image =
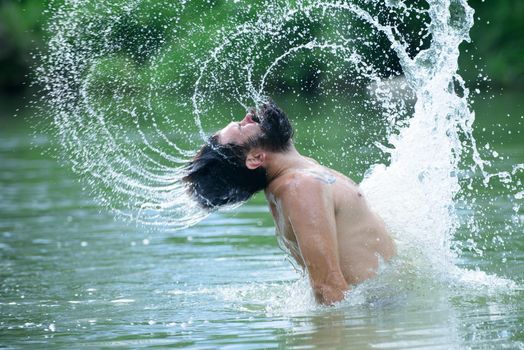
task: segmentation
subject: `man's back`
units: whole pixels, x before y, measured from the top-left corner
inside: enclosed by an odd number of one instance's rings
[[[387,232],[381,219],[370,210],[358,186],[345,176],[308,159],[302,166],[287,171],[273,180],[265,191],[277,228],[279,236],[290,253],[300,265],[308,270],[314,290],[316,284],[321,289],[332,284],[338,289],[342,288],[342,284],[354,284],[361,282],[375,275],[381,261],[388,261],[395,253],[395,246],[393,240]]]

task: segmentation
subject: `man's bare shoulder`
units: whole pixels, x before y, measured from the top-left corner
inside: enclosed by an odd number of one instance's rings
[[[336,182],[336,178],[328,173],[314,168],[310,169],[297,169],[281,176],[273,181],[269,186],[268,190],[274,197],[282,199],[287,197],[300,195],[300,198],[323,195],[328,191],[330,186]]]

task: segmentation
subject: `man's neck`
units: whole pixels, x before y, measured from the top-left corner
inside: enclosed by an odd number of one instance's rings
[[[266,156],[266,164],[265,166],[267,174],[268,180],[268,185],[273,181],[286,173],[291,170],[305,167],[311,164],[309,160],[308,160],[297,151],[292,143],[290,147],[286,152],[268,152]]]

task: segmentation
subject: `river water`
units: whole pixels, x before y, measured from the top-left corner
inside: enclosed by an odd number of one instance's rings
[[[81,0],[55,4],[47,32],[48,44],[35,75],[43,91],[40,110],[24,110],[16,120],[7,115],[0,133],[0,255],[2,264],[0,285],[0,345],[9,348],[107,348],[174,347],[251,349],[260,348],[371,348],[512,349],[524,347],[524,314],[523,177],[524,170],[522,94],[506,92],[484,93],[459,75],[458,58],[473,22],[473,12],[465,0],[431,0],[410,4],[404,1],[271,1],[210,6],[197,2],[131,1],[120,5],[107,1]],[[306,278],[295,270],[277,246],[271,218],[262,195],[233,210],[208,213],[195,206],[181,181],[186,163],[209,134],[271,95],[288,113],[296,129],[295,143],[299,151],[357,180],[373,209],[381,215],[398,243],[398,255],[376,278],[354,287],[336,307],[316,306]]]
[[[483,281],[484,275],[469,275],[475,280],[465,287],[431,282],[414,273],[402,273],[399,281],[387,280],[355,290],[342,305],[327,308],[314,306],[306,281],[293,268],[277,245],[272,220],[263,199],[258,197],[232,212],[213,214],[196,226],[175,232],[152,231],[115,218],[105,208],[91,199],[86,185],[67,167],[61,167],[53,156],[57,143],[38,127],[34,138],[29,131],[36,118],[8,120],[0,132],[1,193],[0,202],[0,260],[2,265],[0,283],[0,345],[5,348],[133,348],[156,347],[208,349],[269,349],[273,348],[306,349],[402,349],[413,348],[436,349],[516,349],[524,347],[524,291],[523,287],[524,249],[521,211],[519,231],[505,231],[505,219],[512,214],[512,208],[497,189],[483,190],[497,201],[478,203],[490,207],[489,227],[481,228],[476,239],[483,248],[482,256],[464,248],[457,262],[462,268],[487,272],[494,278]],[[520,96],[508,94],[478,103],[478,140],[501,144],[496,149],[505,158],[498,163],[501,169],[524,159],[521,137],[512,136],[523,126],[517,111],[522,108]],[[455,240],[465,242],[471,237],[467,229],[460,229]],[[515,113],[506,118],[508,109]],[[502,238],[506,244],[496,244]],[[505,284],[508,278],[515,284]]]

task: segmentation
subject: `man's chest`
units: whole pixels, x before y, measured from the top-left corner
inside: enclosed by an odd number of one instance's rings
[[[296,242],[296,239],[291,222],[285,216],[283,213],[282,208],[279,207],[278,203],[270,202],[269,205],[272,216],[276,227],[277,233],[281,237],[286,240],[290,240]]]
[[[278,205],[274,203],[270,203],[271,214],[272,214],[275,223],[276,229],[276,234],[279,245],[283,250],[292,256],[297,263],[303,267],[303,263],[298,242],[294,231],[291,223],[283,214],[282,210],[279,210]]]

